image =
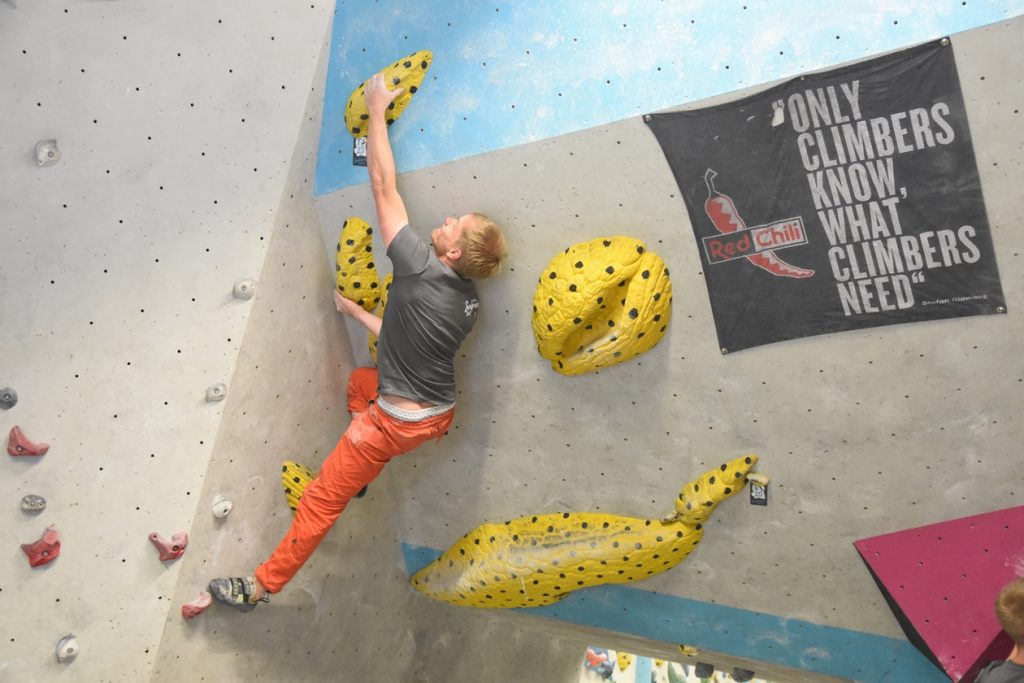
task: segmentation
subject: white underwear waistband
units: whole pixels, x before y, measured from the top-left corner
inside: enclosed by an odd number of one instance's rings
[[[392,418],[405,422],[418,422],[436,416],[441,415],[453,409],[455,405],[454,403],[446,405],[438,405],[427,408],[415,410],[410,410],[398,407],[386,401],[379,396],[376,400],[378,407]]]

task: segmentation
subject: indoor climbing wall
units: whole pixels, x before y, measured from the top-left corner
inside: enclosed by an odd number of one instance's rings
[[[648,653],[668,657],[683,644],[696,661],[729,669],[738,666],[778,680],[944,680],[944,674],[910,643],[852,544],[860,538],[1012,505],[1020,493],[1013,444],[1021,435],[1016,413],[1023,381],[1013,342],[1020,328],[1012,303],[1020,293],[1020,240],[1011,225],[1022,207],[1013,189],[1019,160],[1020,76],[1001,67],[1016,50],[1023,24],[1018,19],[952,36],[1009,315],[903,325],[775,344],[724,356],[717,342],[697,247],[678,188],[654,137],[639,116],[404,174],[399,185],[414,225],[425,235],[447,213],[482,210],[506,226],[512,255],[505,274],[481,285],[480,319],[459,360],[459,401],[455,426],[446,439],[390,466],[385,474],[403,504],[396,517],[411,576],[480,525],[550,514],[585,512],[655,519],[670,511],[680,486],[708,467],[748,452],[761,457],[756,469],[769,476],[767,505],[752,505],[749,494],[722,506],[707,523],[700,547],[680,566],[629,586],[604,586],[575,592],[559,603],[508,616],[518,622],[556,620],[566,634],[603,630],[645,641]],[[652,349],[618,365],[575,376],[562,376],[537,351],[533,307],[551,259],[573,245],[609,235],[640,239],[665,260],[672,277],[672,317],[664,338]],[[341,221],[348,215],[374,216],[365,184],[317,199],[325,246],[332,250]],[[413,134],[411,119],[425,99],[429,82],[393,129],[396,139]],[[352,328],[357,362],[366,362],[361,332]],[[712,105],[761,87],[700,102]],[[435,51],[431,74],[441,74],[441,56]]]
[[[17,425],[29,441],[50,445],[45,456],[3,454],[0,494],[4,549],[0,566],[0,602],[8,627],[0,644],[0,681],[147,681],[158,647],[182,564],[197,547],[195,534],[176,560],[174,535],[192,532],[194,518],[213,518],[203,483],[225,409],[235,398],[234,372],[248,318],[261,293],[261,273],[308,97],[321,86],[313,77],[331,17],[332,4],[311,1],[287,13],[273,2],[199,4],[47,1],[0,4],[0,110],[5,125],[0,136],[0,320],[0,386],[16,390],[17,404],[0,407],[2,439]],[[59,535],[60,556],[34,568],[19,546],[38,542],[51,524]],[[217,483],[242,509],[252,474]],[[57,662],[58,640],[74,634],[78,656]],[[149,536],[154,532],[170,543],[165,562]],[[20,509],[25,495],[41,496],[46,508]],[[37,142],[55,139],[56,156],[43,149],[37,164]]]
[[[872,3],[837,17],[807,1],[780,18],[767,3],[670,2],[653,15],[639,3],[610,3],[581,11],[511,3],[307,3],[293,7],[233,0],[213,7],[8,0],[0,4],[5,126],[0,142],[0,194],[7,219],[0,240],[0,430],[11,448],[0,479],[8,553],[0,565],[0,604],[17,628],[0,642],[0,678],[16,680],[322,680],[341,671],[354,680],[577,680],[581,648],[593,642],[720,672],[741,669],[771,680],[943,680],[905,636],[852,542],[1020,503],[1012,449],[1020,440],[1019,292],[1020,85],[1021,3],[945,2],[905,10]],[[1009,314],[831,335],[720,355],[693,234],[672,175],[640,114],[714,97],[947,34],[953,39]],[[365,331],[340,319],[330,300],[339,230],[351,215],[375,221],[364,169],[355,167],[342,105],[367,75],[421,48],[434,51],[429,75],[392,132],[409,213],[423,234],[448,214],[480,209],[505,224],[513,256],[501,278],[481,284],[481,317],[459,360],[459,408],[449,436],[393,463],[344,517],[290,589],[246,617],[216,606],[188,621],[180,610],[215,576],[245,574],[275,546],[291,518],[279,480],[285,459],[316,468],[346,425],[342,391],[353,365],[370,363]],[[751,505],[745,488],[708,519],[701,544],[679,566],[628,586],[590,586],[552,606],[495,613],[443,604],[414,592],[408,578],[479,524],[571,512],[654,520],[672,511],[681,486],[713,466],[749,452],[759,455],[758,470],[770,476],[766,505]],[[538,279],[555,256],[574,244],[621,235],[642,241],[671,271],[671,319],[655,347],[597,372],[565,377],[537,352],[532,310]]]
[[[260,281],[217,442],[203,484],[203,501],[225,492],[236,502],[233,511],[222,521],[201,507],[192,528],[192,541],[166,615],[166,627],[150,680],[174,682],[195,676],[195,656],[202,656],[204,672],[221,680],[321,681],[334,679],[342,669],[346,680],[475,680],[481,670],[513,671],[523,650],[534,652],[532,669],[568,682],[577,665],[578,643],[548,631],[515,624],[481,613],[451,617],[441,603],[424,604],[410,587],[397,534],[397,514],[405,502],[396,497],[386,476],[372,483],[366,497],[352,501],[338,524],[287,588],[251,615],[241,615],[217,603],[192,620],[185,620],[179,607],[194,599],[212,577],[245,575],[267,557],[287,530],[293,516],[281,485],[282,465],[287,460],[317,470],[348,423],[344,388],[354,362],[345,323],[334,309],[335,243],[326,255],[308,187],[314,171],[317,131],[316,94],[312,92]],[[366,353],[365,337],[352,339]]]
[[[1020,541],[1024,520],[1024,505],[893,532],[855,542],[855,546],[913,642],[953,679],[971,681],[988,661],[1006,656],[1014,645],[993,613],[991,596],[998,595],[1003,586],[1024,573],[1024,548]]]

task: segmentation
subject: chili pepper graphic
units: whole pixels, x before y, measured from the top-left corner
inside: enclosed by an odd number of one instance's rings
[[[748,229],[739,213],[731,197],[716,190],[713,181],[717,174],[713,169],[707,169],[704,178],[708,191],[708,197],[704,205],[706,214],[719,232],[724,234]],[[782,260],[771,250],[744,256],[749,262],[777,276],[797,278],[811,277],[815,271],[794,266]]]

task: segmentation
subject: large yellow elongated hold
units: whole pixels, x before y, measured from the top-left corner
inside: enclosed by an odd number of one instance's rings
[[[372,311],[380,301],[381,295],[380,283],[373,258],[372,241],[373,230],[369,224],[361,218],[352,216],[343,223],[338,240],[336,256],[336,287],[344,297],[355,302],[368,312]]]
[[[537,607],[554,603],[572,591],[591,586],[638,581],[674,567],[693,551],[704,535],[703,525],[719,502],[741,491],[758,457],[749,455],[721,465],[683,486],[675,502],[675,511],[660,521],[588,512],[568,512],[525,517],[498,524],[484,524],[469,532],[440,557],[410,578],[415,589],[437,600],[464,606],[495,608]]]
[[[432,60],[432,53],[428,50],[421,50],[395,62],[391,65],[380,70],[389,89],[403,88],[404,92],[389,105],[386,121],[389,126],[399,117],[420,87]],[[364,97],[366,82],[364,81],[350,96],[345,111],[345,118],[348,131],[356,138],[366,136],[369,116]]]

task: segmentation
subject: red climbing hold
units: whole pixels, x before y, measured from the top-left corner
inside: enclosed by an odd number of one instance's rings
[[[212,603],[212,597],[210,593],[206,591],[201,591],[193,601],[183,604],[181,608],[181,612],[184,619],[189,620],[201,614]]]
[[[55,526],[48,526],[40,539],[34,543],[30,544],[22,544],[21,547],[29,559],[30,566],[35,567],[49,563],[58,557],[60,553],[60,542],[58,533]]]
[[[44,443],[37,444],[28,440],[18,426],[14,426],[10,431],[7,450],[10,455],[15,456],[40,456],[45,454],[49,450],[49,445]]]
[[[183,554],[188,543],[188,536],[187,532],[180,532],[173,535],[170,542],[165,539],[157,532],[153,532],[149,536],[150,541],[156,546],[160,554],[159,556],[161,561],[169,561],[177,559]]]

